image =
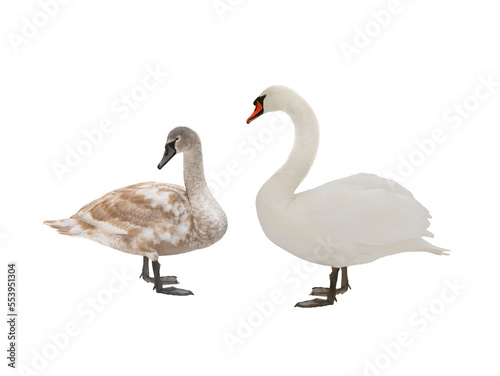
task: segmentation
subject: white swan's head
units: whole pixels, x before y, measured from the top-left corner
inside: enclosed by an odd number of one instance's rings
[[[257,97],[253,103],[256,106],[254,111],[247,120],[247,124],[254,120],[263,114],[276,111],[283,111],[289,113],[293,108],[297,100],[304,101],[295,91],[285,86],[279,85],[275,85],[269,87],[262,92],[259,97]]]
[[[158,165],[158,169],[161,169],[176,154],[188,151],[194,148],[201,148],[201,142],[199,137],[197,133],[191,129],[187,127],[178,127],[169,132],[165,146],[165,151],[163,157]]]

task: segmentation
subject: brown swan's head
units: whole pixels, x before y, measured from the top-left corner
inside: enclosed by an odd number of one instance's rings
[[[200,147],[201,143],[200,139],[197,133],[191,129],[187,127],[175,127],[169,134],[165,146],[165,151],[163,157],[158,165],[158,169],[160,169],[175,155],[189,150],[193,148]]]

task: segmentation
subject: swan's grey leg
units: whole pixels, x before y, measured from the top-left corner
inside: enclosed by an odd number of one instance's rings
[[[156,292],[165,294],[174,295],[184,296],[189,295],[193,295],[192,291],[177,288],[175,287],[169,287],[167,288],[163,287],[163,283],[160,276],[160,264],[157,260],[152,262],[153,267],[154,281],[154,289],[156,289]]]
[[[319,307],[328,305],[332,305],[336,300],[336,287],[338,276],[339,268],[332,267],[332,272],[330,275],[330,287],[327,294],[327,299],[318,299],[318,298],[306,301],[300,302],[295,305],[297,307],[306,308]]]
[[[143,256],[143,263],[142,272],[139,278],[143,278],[144,280],[148,282],[152,282],[152,280],[150,276],[149,275],[149,265],[148,261],[149,259],[145,256]]]
[[[327,296],[327,301],[331,304],[332,304],[337,300],[336,297],[336,288],[339,271],[341,269],[332,267],[332,272],[330,275],[330,290]]]
[[[336,294],[342,294],[346,292],[347,290],[351,288],[348,281],[347,268],[348,267],[342,267],[342,274],[341,285],[340,289],[338,289],[336,290]]]
[[[347,271],[347,267],[342,267],[341,270],[342,270],[342,274],[341,287],[335,291],[335,295],[342,294],[346,292],[347,290],[351,288],[348,281]],[[315,296],[327,296],[330,290],[330,288],[318,287],[314,287],[310,295]]]
[[[145,256],[143,256],[143,265],[142,272],[139,278],[143,278],[146,282],[154,283],[154,279],[153,278],[149,276],[149,258]],[[164,277],[160,277],[161,282],[164,284],[178,284],[177,278],[174,276],[166,276]]]

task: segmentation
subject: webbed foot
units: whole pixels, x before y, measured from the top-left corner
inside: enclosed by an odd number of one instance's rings
[[[177,284],[179,283],[176,276],[163,276],[159,278],[163,285],[164,284],[170,285],[173,284]],[[153,278],[148,275],[141,274],[140,277],[141,278],[145,281],[150,283],[154,283],[154,278]]]
[[[327,296],[330,290],[330,288],[322,287],[314,287],[310,295],[315,296]],[[351,288],[347,283],[347,285],[335,290],[335,295],[344,293],[349,289]]]
[[[191,291],[174,287],[170,287],[166,288],[162,287],[162,288],[156,290],[157,293],[161,293],[170,295],[185,296],[190,295],[194,295]]]
[[[295,305],[295,307],[306,308],[312,308],[325,306],[334,304],[331,302],[327,301],[329,300],[316,298],[316,299],[309,300],[300,302]]]

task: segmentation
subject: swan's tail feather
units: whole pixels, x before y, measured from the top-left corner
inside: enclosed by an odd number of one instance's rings
[[[449,255],[450,250],[438,247],[422,239],[420,239],[421,246],[423,246],[420,250],[424,251],[438,255]]]
[[[417,251],[428,252],[437,255],[444,255],[448,256],[451,251],[451,250],[439,247],[436,246],[432,244],[421,238],[414,243],[414,246],[413,251]]]
[[[425,230],[423,236],[430,237],[430,238],[434,238],[434,234],[431,232],[427,230]]]
[[[42,222],[47,225],[48,225],[57,230],[60,234],[64,235],[73,236],[77,236],[81,234],[84,230],[80,225],[82,221],[72,218],[67,219],[59,220],[49,220]]]
[[[451,251],[452,250],[446,249],[436,247],[432,249],[426,249],[426,251],[437,255],[442,255],[449,256]]]

